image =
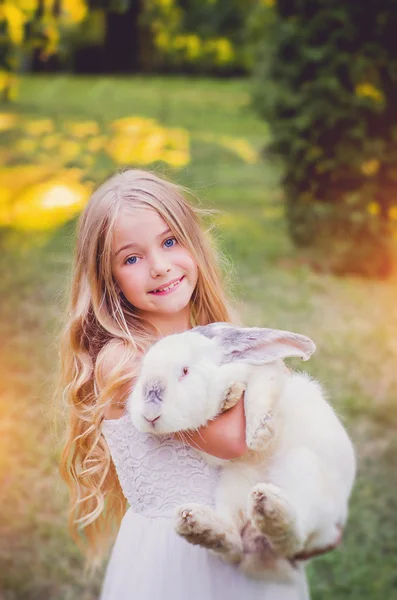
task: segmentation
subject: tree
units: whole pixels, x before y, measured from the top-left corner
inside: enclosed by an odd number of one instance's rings
[[[279,159],[282,169],[288,222],[292,238],[298,246],[309,247],[322,267],[341,273],[356,273],[381,276],[389,273],[391,266],[391,241],[396,232],[397,202],[397,47],[395,40],[397,21],[397,0],[362,3],[338,0],[279,0],[274,6],[257,8],[254,31],[257,51],[255,105],[271,127],[272,141],[267,151]]]
[[[66,50],[62,43],[69,33],[85,19],[88,11],[86,0],[0,0],[0,93],[4,101],[12,99],[15,94],[16,75],[21,69],[26,68],[26,64],[38,58],[44,61],[48,59],[57,52],[62,52]]]
[[[239,74],[248,72],[250,67],[249,55],[246,51],[246,24],[249,13],[258,0],[145,0],[142,19],[153,32],[153,69],[178,72],[182,71],[221,74]]]

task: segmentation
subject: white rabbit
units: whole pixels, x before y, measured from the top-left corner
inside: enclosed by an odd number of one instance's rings
[[[344,428],[325,398],[319,384],[305,374],[291,373],[281,359],[297,355],[306,361],[316,348],[308,337],[284,331],[258,328],[238,328],[225,323],[215,323],[163,338],[150,349],[143,358],[141,373],[128,400],[128,411],[135,426],[140,430],[161,435],[200,427],[237,402],[245,388],[246,439],[249,451],[242,457],[229,462],[202,453],[210,463],[223,465],[216,495],[216,509],[204,505],[190,504],[177,508],[176,531],[190,542],[204,546],[218,553],[227,561],[238,563],[247,574],[263,578],[294,578],[296,564],[292,557],[334,544],[347,519],[348,501],[355,475],[355,456],[351,442]]]

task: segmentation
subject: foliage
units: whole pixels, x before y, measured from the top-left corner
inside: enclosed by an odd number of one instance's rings
[[[246,22],[251,9],[259,0],[144,0],[136,6],[132,0],[14,0],[0,0],[0,92],[5,100],[16,96],[15,74],[21,66],[28,69],[33,54],[37,54],[42,64],[55,55],[65,66],[75,49],[90,46],[102,47],[105,42],[106,20],[109,13],[125,13],[134,9],[129,16],[137,39],[135,50],[126,39],[126,52],[136,52],[141,70],[151,71],[204,72],[218,74],[233,74],[245,72],[250,68],[251,60],[247,47]]]
[[[246,51],[246,36],[245,23],[250,10],[257,0],[146,0],[142,20],[147,23],[153,34],[153,39],[156,52],[153,67],[164,70],[223,73],[244,72],[249,68],[249,57]]]
[[[39,52],[42,59],[46,60],[56,52],[61,54],[66,51],[64,42],[77,25],[83,21],[87,14],[87,6],[85,0],[0,0],[0,96],[4,100],[15,99],[17,87],[16,73],[23,64],[28,62],[35,51]]]
[[[366,3],[320,0],[278,0],[273,7],[265,6],[273,2],[263,2],[251,17],[252,35],[256,42],[256,69],[255,104],[261,115],[269,122],[273,138],[268,152],[279,159],[283,169],[283,181],[290,232],[297,245],[314,247],[319,264],[338,272],[353,272],[368,275],[387,275],[391,267],[389,249],[390,239],[396,235],[397,203],[397,114],[395,110],[397,95],[397,47],[395,40],[397,21],[397,0],[388,0]]]

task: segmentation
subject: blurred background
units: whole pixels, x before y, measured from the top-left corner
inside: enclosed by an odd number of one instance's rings
[[[204,206],[219,209],[214,219],[216,237],[225,254],[232,259],[236,270],[227,276],[246,325],[263,325],[306,333],[314,339],[319,350],[305,367],[326,386],[333,404],[355,442],[360,470],[351,503],[351,516],[341,548],[312,562],[308,570],[314,600],[380,600],[397,598],[397,386],[397,309],[396,305],[397,173],[397,1],[387,0],[361,4],[339,0],[0,0],[0,378],[0,600],[92,600],[98,597],[102,571],[89,578],[83,571],[83,559],[67,533],[67,494],[57,472],[63,433],[62,400],[53,398],[60,329],[68,283],[76,218],[96,185],[123,166],[144,166],[192,188]]]

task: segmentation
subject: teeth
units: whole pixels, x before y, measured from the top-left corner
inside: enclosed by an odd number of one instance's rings
[[[162,288],[161,288],[154,290],[156,292],[167,291],[171,289],[180,283],[180,279],[172,284],[166,287]]]

